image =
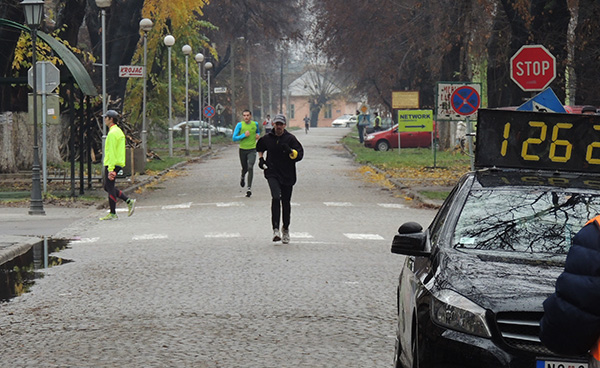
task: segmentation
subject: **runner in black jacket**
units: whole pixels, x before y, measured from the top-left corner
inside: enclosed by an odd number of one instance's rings
[[[284,115],[278,113],[273,120],[273,130],[259,139],[256,147],[259,157],[259,167],[264,170],[264,175],[268,182],[270,189],[272,198],[271,209],[273,233],[273,241],[281,241],[285,244],[289,243],[290,238],[289,234],[289,230],[291,210],[291,199],[293,186],[296,182],[296,171],[295,164],[303,158],[303,147],[294,135],[285,130],[286,124],[286,119]],[[280,234],[280,212],[283,220],[282,234]],[[267,151],[266,160],[263,154]]]

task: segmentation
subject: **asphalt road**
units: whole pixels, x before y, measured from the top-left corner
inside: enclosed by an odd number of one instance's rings
[[[414,220],[427,227],[436,211],[411,208],[404,198],[364,180],[351,156],[337,142],[348,129],[321,128],[296,134],[305,147],[305,158],[297,165],[299,179],[292,196],[291,243],[277,246],[271,241],[270,194],[261,170],[256,166],[252,197],[248,199],[239,184],[240,167],[237,147],[226,148],[210,158],[189,165],[143,193],[133,195],[139,202],[132,218],[119,211],[119,221],[98,222],[105,211],[95,210],[58,234],[75,240],[59,255],[74,262],[44,270],[45,277],[36,282],[31,292],[0,306],[0,356],[5,367],[388,367],[392,365],[395,328],[395,295],[401,257],[390,253],[391,241],[400,223]]]

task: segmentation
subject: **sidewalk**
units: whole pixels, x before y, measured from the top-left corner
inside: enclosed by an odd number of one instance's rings
[[[107,201],[103,201],[100,205],[91,204],[87,207],[68,207],[44,203],[44,209],[45,215],[29,215],[29,207],[0,207],[0,265],[5,263],[27,252],[36,244],[43,241],[44,237],[52,237],[73,223],[94,213],[99,209],[108,206]],[[165,173],[188,162],[185,161],[155,176],[143,175],[136,175],[133,182],[129,180],[119,180],[118,184],[126,194],[132,193],[138,188],[156,180]],[[99,197],[106,195],[101,187],[91,190],[97,192]]]

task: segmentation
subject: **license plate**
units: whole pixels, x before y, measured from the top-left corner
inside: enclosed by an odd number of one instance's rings
[[[588,368],[588,362],[576,362],[562,361],[540,360],[536,360],[536,368]]]

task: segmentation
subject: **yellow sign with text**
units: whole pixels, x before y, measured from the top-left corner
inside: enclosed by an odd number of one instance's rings
[[[433,131],[433,110],[398,110],[398,127],[400,132],[429,132]]]
[[[392,91],[392,109],[409,109],[413,108],[418,109],[419,107],[419,91]]]

